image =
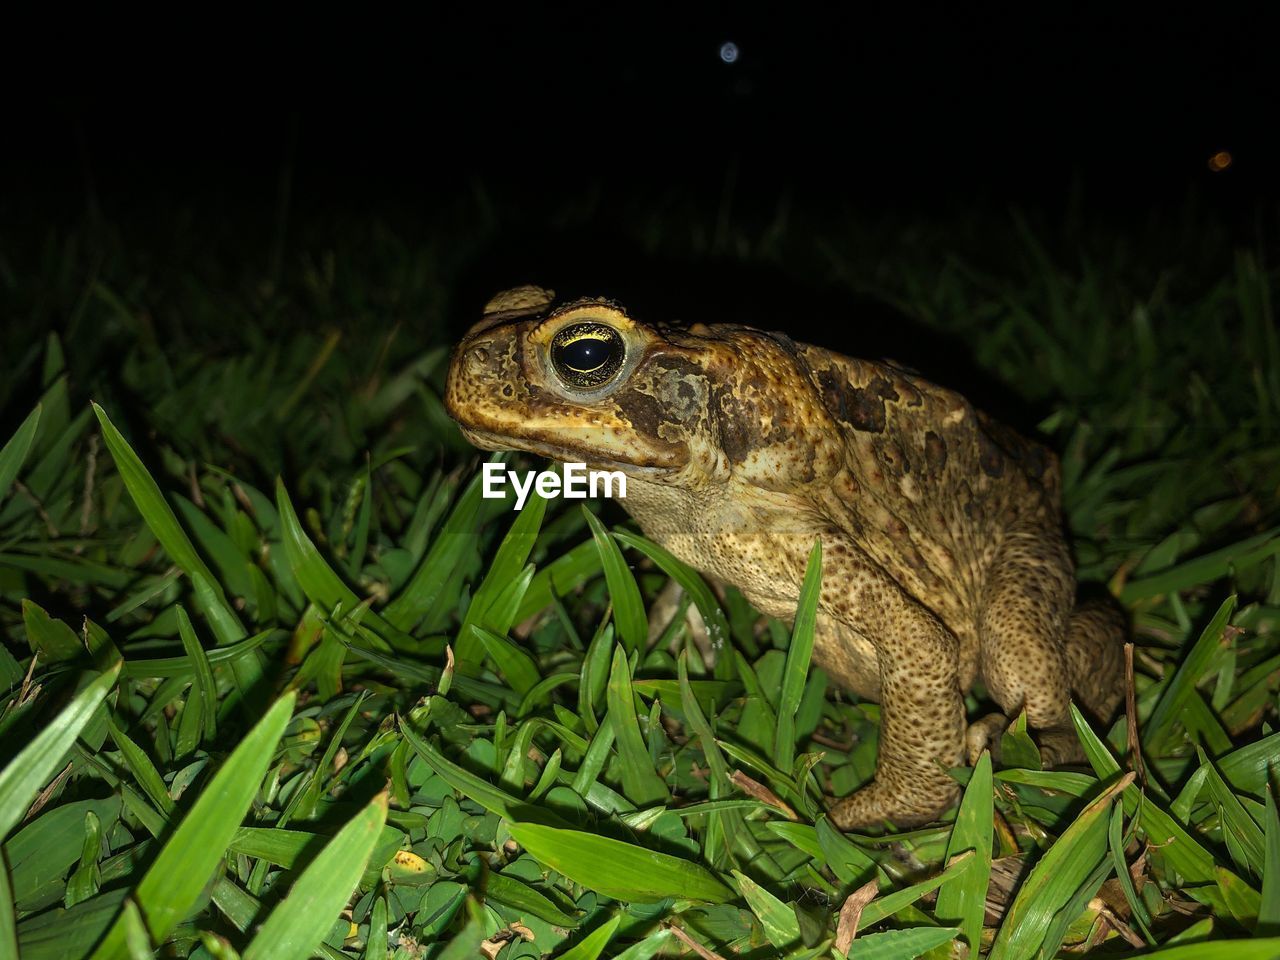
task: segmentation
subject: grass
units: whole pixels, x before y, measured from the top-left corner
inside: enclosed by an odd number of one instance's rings
[[[1280,673],[1280,353],[1272,304],[1278,276],[1260,257],[1174,232],[1140,258],[1125,241],[1076,237],[1065,258],[1017,219],[1002,250],[963,258],[964,235],[913,227],[903,236],[769,228],[671,231],[672,211],[636,219],[636,244],[677,256],[769,265],[889,301],[920,324],[965,340],[977,365],[1045,415],[1039,427],[1063,455],[1067,513],[1082,579],[1110,589],[1134,614],[1136,744],[1123,717],[1110,731],[1077,722],[1089,769],[1045,771],[1015,724],[998,764],[954,771],[966,788],[952,822],[892,836],[843,836],[822,817],[822,794],[846,794],[873,772],[878,711],[832,689],[808,663],[813,619],[802,609],[793,636],[729,592],[723,610],[696,574],[606,512],[535,499],[521,511],[478,497],[478,463],[439,405],[454,281],[469,255],[506,225],[482,219],[462,245],[440,225],[416,242],[380,225],[358,225],[332,246],[317,232],[282,274],[262,276],[251,262],[94,231],[60,234],[35,253],[0,257],[12,325],[4,331],[0,468],[0,817],[0,955],[33,958],[148,956],[323,958],[638,958],[664,956],[941,958],[963,948],[1006,960],[1091,950],[1102,956],[1272,957],[1280,952],[1280,830],[1271,768]],[[723,646],[713,667],[688,653],[680,622],[649,650],[647,606],[669,577],[680,581]]]

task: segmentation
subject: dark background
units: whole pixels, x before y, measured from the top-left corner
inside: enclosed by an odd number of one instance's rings
[[[588,179],[625,189],[679,186],[718,191],[732,169],[739,195],[769,198],[788,186],[800,203],[837,200],[906,213],[941,210],[958,200],[1058,205],[1076,177],[1090,203],[1125,213],[1200,192],[1233,213],[1276,194],[1277,76],[1273,27],[1262,6],[1199,4],[1144,11],[1055,4],[1038,13],[911,7],[844,13],[784,5],[773,15],[739,10],[696,14],[503,13],[468,21],[428,15],[409,20],[349,15],[325,21],[208,14],[206,19],[79,22],[74,37],[50,23],[10,35],[8,147],[2,152],[6,192],[38,196],[48,215],[75,216],[90,190],[108,213],[124,214],[133,204],[232,195],[245,204],[274,202],[281,164],[291,164],[299,203],[411,205],[441,197],[476,176],[531,196],[575,189]],[[1206,160],[1224,148],[1235,157],[1231,170],[1213,177]],[[718,54],[724,41],[738,44],[740,58],[727,65]]]
[[[762,231],[784,219],[792,236],[826,234],[859,223],[871,236],[917,222],[941,223],[967,252],[1009,241],[1009,209],[1025,210],[1051,239],[1062,222],[1085,220],[1097,231],[1145,236],[1186,209],[1237,244],[1270,245],[1276,234],[1280,160],[1274,20],[1261,5],[1045,5],[1027,9],[892,5],[834,10],[785,3],[766,11],[740,6],[691,13],[680,8],[511,12],[491,6],[472,19],[428,11],[408,19],[347,12],[321,20],[315,12],[170,14],[153,19],[50,22],[17,29],[8,37],[6,146],[0,153],[0,237],[9,253],[44,242],[49,229],[97,221],[123,227],[137,244],[165,247],[178,220],[230,256],[277,263],[310,236],[341,237],[351,224],[382,218],[408,239],[452,230],[463,243],[477,210],[492,218],[488,239],[457,276],[453,326],[464,325],[491,289],[537,281],[567,293],[609,293],[634,302],[661,287],[669,301],[697,287],[703,304],[746,284],[667,242],[685,221]],[[751,323],[795,297],[757,269],[739,304]],[[636,239],[636,215],[663,217],[664,240],[641,251]],[[1213,173],[1208,159],[1219,150],[1231,151],[1230,168]],[[739,48],[735,63],[720,57],[727,41]],[[473,211],[445,224],[440,210]]]

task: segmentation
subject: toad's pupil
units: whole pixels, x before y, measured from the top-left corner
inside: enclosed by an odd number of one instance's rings
[[[606,363],[615,348],[615,344],[591,338],[583,338],[563,346],[561,353],[562,362],[573,369],[582,372],[594,371]]]

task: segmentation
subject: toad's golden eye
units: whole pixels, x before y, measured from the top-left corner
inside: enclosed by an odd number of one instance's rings
[[[592,389],[608,382],[621,368],[625,353],[624,343],[620,334],[610,326],[595,322],[583,322],[566,326],[555,334],[551,342],[550,355],[555,372],[566,385],[580,389]]]

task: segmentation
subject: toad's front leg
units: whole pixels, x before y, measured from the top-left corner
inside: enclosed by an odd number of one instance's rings
[[[874,640],[879,662],[881,725],[877,770],[873,782],[833,804],[831,819],[843,831],[877,825],[887,820],[900,827],[916,826],[937,819],[959,796],[959,786],[945,771],[964,762],[965,715],[958,671],[957,639],[929,610],[909,596],[890,577],[851,547],[824,549],[824,586],[822,598],[824,612]]]

